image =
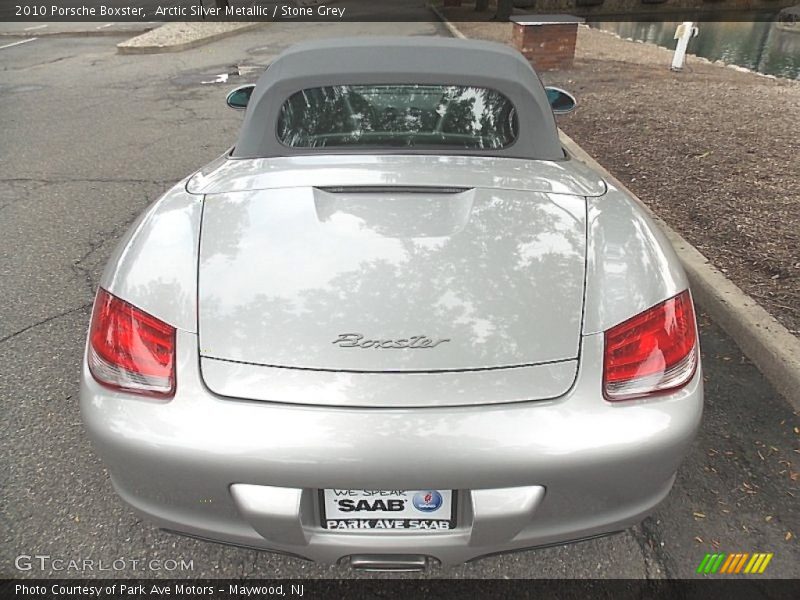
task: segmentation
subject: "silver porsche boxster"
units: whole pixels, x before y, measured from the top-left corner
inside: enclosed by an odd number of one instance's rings
[[[685,274],[668,241],[633,199],[563,149],[553,115],[575,104],[563,90],[546,88],[520,53],[498,44],[420,37],[331,40],[298,45],[280,54],[255,84],[235,89],[228,104],[246,109],[239,139],[224,156],[175,185],[134,222],[103,273],[93,310],[82,373],[81,404],[85,425],[121,499],[162,528],[195,537],[368,569],[418,569],[431,561],[452,564],[502,552],[582,540],[623,530],[645,518],[667,495],[701,421],[703,392],[695,314]]]

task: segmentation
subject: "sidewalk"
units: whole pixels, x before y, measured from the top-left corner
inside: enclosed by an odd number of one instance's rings
[[[580,26],[574,69],[542,73],[546,83],[559,84],[576,94],[580,109],[558,120],[561,128],[622,181],[663,219],[706,256],[725,275],[756,300],[796,336],[800,334],[800,178],[797,170],[800,142],[796,127],[800,120],[800,84],[789,80],[775,79],[722,67],[690,56],[683,73],[669,72],[672,51],[657,46],[626,41],[607,33]],[[512,29],[509,23],[457,22],[456,27],[467,36],[510,43]]]
[[[157,28],[117,44],[118,53],[123,54],[156,54],[168,52],[180,52],[257,28],[265,26],[266,22],[173,22],[165,23]]]

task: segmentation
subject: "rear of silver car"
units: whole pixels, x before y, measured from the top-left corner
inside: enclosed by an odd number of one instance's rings
[[[321,170],[312,158],[260,161],[224,161],[163,198],[122,243],[101,283],[103,289],[174,325],[174,379],[165,399],[104,386],[92,370],[91,342],[81,382],[84,421],[122,499],[163,528],[216,541],[276,551],[327,563],[347,558],[357,567],[416,568],[429,558],[451,565],[494,553],[584,539],[624,529],[650,513],[670,491],[679,464],[698,429],[702,410],[702,379],[691,311],[691,349],[660,392],[650,373],[645,395],[624,380],[615,388],[609,380],[611,333],[633,317],[687,297],[685,276],[665,240],[626,196],[598,181],[580,165],[479,158],[386,156],[366,165],[359,156],[334,158],[336,169]]]
[[[181,373],[175,397],[168,402],[137,399],[107,390],[85,373],[82,385],[83,415],[96,447],[109,468],[116,492],[132,507],[161,527],[218,541],[284,552],[329,563],[354,554],[421,554],[452,564],[492,553],[575,540],[624,529],[650,513],[669,492],[677,468],[695,434],[701,414],[701,376],[699,371],[687,387],[661,398],[625,406],[609,404],[601,397],[602,334],[583,337],[578,377],[569,392],[554,400],[481,406],[387,409],[296,405],[225,398],[210,392],[201,378],[196,334],[177,332],[177,358]],[[455,529],[430,531],[330,530],[323,527],[319,489],[453,490]],[[376,389],[385,386],[386,374],[369,375]],[[452,386],[466,385],[460,374],[452,374]]]

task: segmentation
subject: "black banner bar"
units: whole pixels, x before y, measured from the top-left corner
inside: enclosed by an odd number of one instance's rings
[[[793,600],[800,596],[800,586],[797,580],[777,580],[733,576],[726,578],[716,577],[707,579],[689,580],[523,580],[364,579],[268,580],[147,580],[84,579],[64,580],[33,579],[29,580],[0,580],[0,598],[21,600],[106,600],[123,598],[141,600],[157,598],[232,600],[247,598],[298,598],[314,600],[364,599],[399,600],[461,598],[543,599],[550,600],[595,598],[612,600],[735,600],[739,599],[768,600]]]
[[[0,21],[17,22],[109,22],[262,21],[337,22],[436,21],[440,19],[431,7],[443,12],[450,21],[483,21],[498,17],[505,21],[510,10],[515,15],[570,14],[590,20],[619,21],[757,21],[792,20],[794,12],[781,13],[782,9],[796,4],[798,0],[491,0],[486,10],[476,11],[476,0],[0,0]]]

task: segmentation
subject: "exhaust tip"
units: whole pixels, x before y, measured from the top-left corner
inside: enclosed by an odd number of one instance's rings
[[[423,571],[430,565],[439,563],[435,558],[422,555],[400,554],[360,554],[348,556],[343,559],[353,570],[372,572],[378,571],[387,572],[416,572]]]

